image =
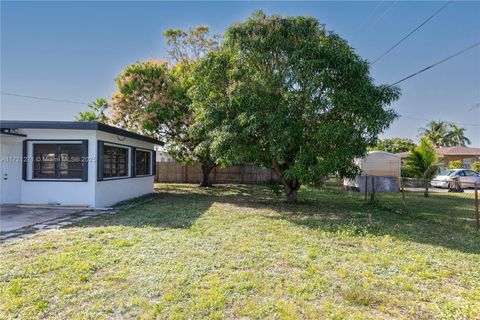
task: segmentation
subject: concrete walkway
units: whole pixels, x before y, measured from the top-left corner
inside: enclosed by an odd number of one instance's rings
[[[81,211],[78,209],[71,209],[57,208],[53,209],[21,207],[13,206],[2,206],[0,208],[0,232],[9,232],[33,225],[72,214]]]
[[[95,217],[102,214],[113,214],[117,212],[113,211],[97,211],[81,209],[61,208],[48,209],[44,208],[31,208],[11,206],[0,206],[0,241],[18,240],[29,237],[41,230],[56,229],[60,228],[85,219]]]

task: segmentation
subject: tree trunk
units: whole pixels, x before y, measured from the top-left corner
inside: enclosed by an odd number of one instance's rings
[[[215,166],[216,165],[208,162],[201,164],[202,176],[202,180],[200,186],[201,187],[211,187],[212,185],[212,183],[209,176],[211,171]]]
[[[284,187],[284,190],[287,200],[288,203],[295,203],[297,200],[297,193],[300,187],[300,182],[296,179],[292,180],[288,180],[283,177],[283,172],[286,168],[285,165],[280,165],[275,159],[273,160],[272,161],[272,168],[275,173]]]
[[[295,203],[297,200],[297,193],[300,187],[300,183],[296,179],[292,181],[285,180],[283,181],[285,194],[287,199],[288,204],[289,203]]]
[[[424,197],[429,197],[429,190],[428,186],[429,185],[425,186]]]

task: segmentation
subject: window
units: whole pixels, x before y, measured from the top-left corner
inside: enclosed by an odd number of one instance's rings
[[[84,157],[82,150],[82,144],[76,143],[77,144],[69,143],[64,144],[54,143],[35,143],[33,146],[33,173],[32,175],[34,179],[82,179],[84,175],[84,167],[82,161]]]
[[[136,150],[135,174],[138,176],[145,175],[149,175],[150,173],[151,161],[151,152],[147,151]]]
[[[466,171],[466,176],[477,176],[477,173],[473,171],[469,170]]]
[[[128,149],[126,148],[105,145],[103,155],[103,177],[109,178],[114,177],[124,177],[128,176]]]

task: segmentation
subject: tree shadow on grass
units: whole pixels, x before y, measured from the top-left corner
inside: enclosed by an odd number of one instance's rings
[[[448,198],[426,199],[410,199],[410,209],[404,214],[399,213],[399,206],[386,200],[370,203],[366,202],[360,197],[350,197],[344,194],[326,193],[319,197],[305,197],[298,203],[294,205],[283,203],[265,203],[259,202],[252,204],[258,208],[266,208],[278,211],[278,215],[271,216],[269,218],[287,220],[297,225],[325,232],[348,234],[362,236],[368,234],[378,236],[388,235],[397,239],[442,247],[466,253],[480,254],[480,232],[475,230],[473,206],[468,203],[468,199],[460,199],[456,201]],[[252,205],[240,203],[236,205],[252,207]],[[465,201],[463,206],[459,206],[459,201]],[[434,201],[434,205],[429,201]]]
[[[233,205],[239,209],[254,210],[256,214],[264,215],[269,218],[285,220],[300,226],[324,232],[349,234],[353,236],[362,236],[368,234],[379,236],[388,235],[398,239],[443,247],[467,253],[480,254],[480,233],[476,232],[471,222],[461,218],[470,216],[470,211],[458,206],[458,202],[445,199],[416,200],[415,210],[405,214],[394,213],[387,205],[391,202],[369,204],[357,196],[351,197],[345,194],[308,189],[301,192],[299,202],[295,204],[287,204],[282,197],[273,195],[269,189],[262,186],[240,185],[224,185],[207,189],[199,188],[195,185],[172,184],[163,186],[138,206],[123,210],[115,215],[102,217],[82,222],[83,226],[118,226],[173,228],[189,228],[215,203],[222,203]],[[436,201],[433,206],[422,201]],[[453,218],[448,212],[459,213]]]
[[[155,193],[149,196],[148,200],[135,207],[127,208],[115,208],[118,213],[109,215],[105,214],[95,218],[79,222],[75,226],[95,227],[102,226],[119,226],[142,227],[175,228],[187,228],[194,224],[210,207],[213,202],[209,199],[202,195],[172,194],[164,193]]]

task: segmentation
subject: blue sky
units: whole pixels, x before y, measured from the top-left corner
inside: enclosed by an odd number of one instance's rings
[[[348,41],[362,57],[372,61],[446,2],[361,1],[351,2],[1,2],[1,92],[89,102],[97,97],[109,97],[114,91],[114,79],[124,67],[140,60],[165,57],[166,53],[161,31],[168,28],[185,28],[207,24],[214,33],[222,33],[230,24],[244,20],[256,9],[261,9],[270,14],[313,16]],[[480,102],[480,46],[401,84],[402,96],[393,106],[402,115],[383,136],[416,138],[419,128],[428,122],[420,119],[446,120],[463,124],[474,146],[480,146],[480,108],[471,110],[473,105]],[[371,73],[376,82],[390,84],[480,40],[480,2],[453,2],[421,29],[371,68]],[[34,100],[2,95],[0,115],[2,119],[53,120],[70,120],[86,107],[81,105]]]

